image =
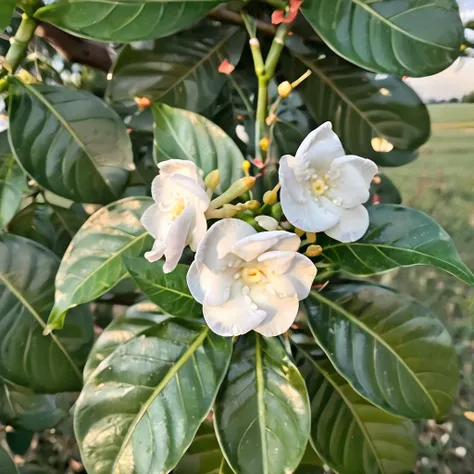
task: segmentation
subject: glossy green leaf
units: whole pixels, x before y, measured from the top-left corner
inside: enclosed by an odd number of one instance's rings
[[[173,318],[141,332],[138,336],[121,345],[99,365],[87,382],[76,405],[75,416],[75,430],[85,467],[89,474],[106,474],[160,472],[166,473],[175,467],[191,443],[200,425],[208,414],[229,363],[232,347],[232,340],[214,335],[207,326],[190,320],[180,320]]]
[[[0,444],[0,472],[3,474],[19,474],[19,472],[13,460],[5,449]]]
[[[387,288],[366,283],[352,283],[343,285],[331,285],[329,291],[322,293],[313,292],[305,302],[310,328],[318,343],[339,372],[343,375],[357,392],[374,404],[393,414],[415,419],[430,418],[441,419],[446,415],[455,399],[459,379],[456,354],[449,335],[442,323],[430,310],[412,298]]]
[[[108,203],[120,197],[126,185],[130,168],[134,166],[130,140],[125,127],[119,116],[101,100],[89,93],[74,89],[55,86],[25,84],[12,77],[9,92],[10,103],[9,110],[10,119],[9,136],[14,154],[25,170],[43,187],[63,197],[80,202],[93,203]]]
[[[16,0],[3,0],[0,4],[0,33],[3,33],[6,28],[9,24],[16,4]]]
[[[297,368],[292,364],[278,338],[263,338],[255,332],[239,339],[235,346],[230,368],[216,401],[215,412],[216,430],[221,447],[231,467],[240,474],[278,474],[291,473],[296,469],[306,449],[310,428],[310,409],[304,381]]]
[[[403,0],[338,0],[305,0],[302,9],[303,14],[327,45],[341,56],[363,68],[379,72],[417,77],[429,76],[447,68],[460,55],[460,48],[464,38],[463,29],[456,0],[444,0],[440,1],[424,0],[407,1]]]
[[[0,239],[0,351],[2,355],[0,359],[0,376],[15,384],[29,388],[39,393],[55,393],[63,391],[75,391],[80,389],[82,381],[81,371],[92,342],[93,334],[91,317],[87,307],[78,308],[72,312],[69,319],[62,332],[57,335],[51,334],[45,337],[42,333],[46,325],[46,319],[53,304],[54,280],[59,264],[58,258],[51,252],[35,242],[5,233]]]
[[[114,0],[113,4],[99,0],[56,0],[55,2],[36,11],[35,17],[42,21],[54,24],[60,28],[88,38],[116,42],[129,42],[164,37],[172,34],[191,25],[201,19],[212,9],[220,4],[222,0],[208,0],[200,1],[186,0],[178,2],[171,0]]]
[[[298,87],[311,114],[318,123],[331,121],[347,152],[374,160],[380,166],[400,166],[414,160],[417,155],[412,151],[422,145],[428,139],[430,132],[430,118],[426,107],[414,91],[399,78],[382,74],[375,74],[358,68],[337,57],[329,56],[321,58],[320,52],[306,48],[302,50],[295,47],[292,51],[293,58],[285,55],[284,64],[289,79],[295,79],[301,75],[309,68],[313,74]]]
[[[92,301],[111,289],[121,281],[127,277],[128,273],[122,261],[123,255],[134,256],[140,255],[151,246],[153,240],[141,225],[140,220],[143,213],[152,202],[151,198],[145,197],[133,197],[123,199],[100,209],[89,218],[72,240],[63,258],[57,275],[55,284],[56,290],[54,307],[48,319],[48,329],[61,329],[67,310],[75,306]]]
[[[164,261],[159,261],[152,263],[148,262],[145,258],[124,258],[124,262],[131,276],[137,285],[150,300],[157,305],[165,312],[176,317],[186,317],[197,318],[202,317],[202,307],[193,297],[190,292],[186,280],[186,276],[189,268],[187,265],[179,264],[174,271],[166,275],[163,271]]]
[[[417,452],[417,440],[415,427],[412,422],[385,412],[374,406],[355,392],[344,378],[340,376],[327,359],[317,360],[310,353],[299,349],[300,359],[298,365],[305,379],[311,402],[311,443],[327,465],[337,472],[347,474],[371,473],[376,474],[409,474],[414,466]]]
[[[359,241],[348,244],[338,242],[322,236],[320,244],[323,248],[323,257],[328,261],[338,265],[343,271],[359,276],[368,276],[384,272],[401,266],[432,265],[449,273],[469,284],[474,284],[474,275],[461,260],[449,235],[444,231],[440,225],[429,216],[420,211],[398,205],[382,204],[369,207],[369,227],[367,233]]]
[[[23,456],[27,452],[31,445],[32,440],[35,432],[21,428],[18,428],[13,431],[7,432],[6,435],[6,440],[9,447],[11,451],[14,455],[18,455]]]
[[[33,431],[40,431],[52,428],[62,419],[67,416],[67,412],[56,402],[56,397],[51,395],[41,395],[20,387],[15,387],[0,380],[0,422],[18,428],[22,428]]]
[[[22,200],[23,189],[26,189],[26,180],[23,172],[16,162],[8,143],[8,136],[6,132],[0,133],[0,229],[4,229],[9,222],[13,217],[19,208]]]
[[[222,453],[212,424],[204,422],[200,427],[192,444],[177,466],[173,471],[174,474],[233,474]]]
[[[87,361],[84,371],[84,381],[87,381],[99,364],[115,351],[118,346],[128,341],[141,332],[171,317],[163,314],[153,303],[143,302],[130,307],[125,317],[116,318],[107,327],[94,344]]]
[[[309,442],[300,464],[294,474],[324,474],[323,462],[316,453]]]
[[[112,71],[112,79],[109,83],[106,95],[111,101],[119,101],[137,96],[145,96],[172,106],[199,112],[213,103],[226,81],[226,75],[218,72],[218,67],[225,58],[235,65],[239,60],[245,40],[245,35],[241,29],[228,25],[216,26],[205,24],[193,29],[168,38],[156,41],[151,49],[130,45],[124,47],[117,58]]]
[[[390,178],[386,175],[380,172],[372,182],[370,188],[370,198],[369,202],[380,204],[380,203],[387,204],[401,204],[402,200],[402,197],[398,189]]]
[[[163,104],[154,103],[152,107],[155,121],[154,135],[155,139],[155,159],[157,163],[171,159],[191,160],[207,174],[215,169],[219,169],[221,182],[218,191],[226,190],[233,182],[242,176],[242,164],[244,157],[236,144],[222,129],[204,117],[195,113],[181,109],[173,108]]]

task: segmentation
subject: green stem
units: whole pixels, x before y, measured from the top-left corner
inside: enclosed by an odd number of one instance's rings
[[[21,62],[26,56],[28,46],[33,36],[37,26],[37,21],[24,13],[22,16],[22,20],[18,29],[15,35],[11,40],[11,45],[8,51],[3,64],[3,69],[12,75],[19,66]]]
[[[283,0],[263,0],[264,2],[278,10],[283,10],[288,6],[288,2]]]
[[[277,30],[265,63],[265,74],[269,81],[273,77],[277,65],[279,60],[287,37],[292,27],[292,23],[282,23]]]

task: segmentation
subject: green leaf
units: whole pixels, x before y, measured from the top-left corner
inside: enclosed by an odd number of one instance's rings
[[[307,444],[306,450],[300,464],[294,474],[324,474],[323,462],[316,453],[310,443]]]
[[[152,263],[148,262],[145,258],[124,258],[124,262],[131,276],[137,285],[149,299],[167,313],[173,316],[178,317],[198,318],[202,317],[202,307],[193,297],[189,291],[186,280],[186,276],[189,268],[187,265],[179,264],[173,272],[166,274],[163,271],[164,261],[159,261]]]
[[[370,198],[369,202],[380,204],[380,203],[387,204],[401,204],[402,200],[401,194],[398,189],[392,181],[388,176],[380,172],[372,182],[370,188]]]
[[[5,449],[0,445],[0,472],[3,474],[19,474],[19,472],[13,460]]]
[[[230,368],[219,394],[215,407],[215,416],[216,430],[221,447],[232,469],[240,474],[281,474],[293,472],[297,467],[306,449],[310,428],[310,409],[304,381],[296,367],[292,364],[278,338],[264,338],[255,333],[240,338],[235,346]]]
[[[119,101],[137,96],[144,96],[177,107],[199,112],[214,102],[226,81],[226,75],[218,72],[218,67],[225,58],[233,64],[238,63],[245,41],[245,35],[241,29],[227,25],[215,26],[204,24],[193,29],[165,39],[155,41],[152,49],[129,45],[123,47],[112,69],[113,78],[108,85],[106,96],[112,101]]]
[[[16,5],[16,0],[2,0],[0,7],[0,33],[3,33],[10,22],[14,9]]]
[[[46,320],[53,303],[54,279],[59,263],[57,257],[51,252],[35,242],[5,233],[0,239],[0,351],[2,355],[0,359],[0,376],[14,384],[26,387],[39,393],[55,393],[63,391],[77,391],[81,386],[82,380],[80,368],[82,368],[92,343],[93,333],[91,317],[87,307],[78,308],[72,314],[63,331],[57,335],[43,336]]]
[[[175,467],[191,443],[200,425],[208,414],[228,366],[232,348],[232,339],[215,336],[207,326],[188,320],[171,319],[142,332],[134,338],[121,345],[99,365],[87,382],[76,404],[75,417],[75,430],[85,467],[89,474],[112,474],[137,472],[168,472]]]
[[[455,399],[459,380],[456,354],[448,332],[438,318],[427,308],[412,298],[387,288],[366,283],[353,283],[337,286],[331,285],[330,290],[323,293],[312,292],[305,303],[311,330],[318,343],[339,372],[357,392],[374,404],[391,413],[413,419],[431,418],[440,419],[446,415]]]
[[[16,428],[22,428],[33,431],[40,431],[52,428],[58,424],[60,420],[67,416],[67,411],[63,410],[56,402],[56,397],[51,395],[40,395],[28,390],[18,387],[12,386],[0,380],[0,423],[11,425]]]
[[[335,241],[326,237],[321,236],[321,243],[325,260],[338,265],[342,270],[357,276],[368,276],[385,272],[401,266],[432,265],[449,273],[469,284],[474,284],[474,275],[461,260],[449,235],[444,231],[440,225],[429,216],[420,211],[398,205],[383,204],[369,207],[369,227],[367,233],[359,241],[348,244]]]
[[[140,220],[143,213],[153,201],[147,197],[131,197],[120,200],[100,209],[89,218],[72,240],[62,260],[55,282],[56,291],[55,298],[55,303],[48,320],[48,330],[60,329],[63,325],[66,312],[75,306],[92,301],[110,290],[128,275],[122,260],[122,256],[135,256],[140,255],[147,249],[151,247],[153,240],[141,225]]]
[[[127,316],[114,319],[96,341],[89,355],[84,371],[84,381],[87,381],[99,364],[115,351],[118,346],[128,341],[144,330],[171,317],[162,313],[154,304],[147,302],[142,302],[130,307],[126,314]]]
[[[80,202],[97,203],[108,203],[120,197],[127,183],[128,171],[133,165],[133,158],[130,141],[125,126],[119,116],[101,100],[87,92],[63,87],[25,84],[12,77],[9,89],[10,105],[9,109],[10,119],[9,136],[14,154],[25,170],[43,187],[63,197]]]
[[[393,74],[400,76],[407,75],[414,77],[428,76],[444,70],[460,55],[460,48],[464,38],[462,25],[456,0],[443,0],[434,2],[430,0],[418,0],[414,2],[407,2],[396,0],[341,0],[337,2],[333,0],[306,0],[301,8],[303,14],[326,44],[332,48],[337,54],[365,69]]]
[[[5,132],[0,134],[0,230],[5,228],[20,207],[23,192],[26,188],[26,180],[22,170],[17,164],[8,144],[8,134]]]
[[[11,431],[6,433],[6,440],[9,447],[12,453],[16,455],[24,456],[30,447],[35,432],[21,428]]]
[[[425,143],[430,134],[430,118],[426,107],[414,91],[400,79],[393,76],[372,73],[358,68],[337,57],[329,56],[322,59],[319,51],[307,49],[303,50],[295,48],[291,51],[293,58],[285,55],[283,65],[292,81],[304,73],[309,68],[313,74],[298,87],[313,118],[319,123],[331,121],[334,129],[349,153],[372,159],[380,166],[400,166],[414,160],[417,155],[412,151]]]
[[[209,0],[199,1],[187,0],[178,2],[171,0],[114,0],[113,4],[99,0],[57,0],[52,4],[38,9],[35,14],[36,19],[53,24],[60,28],[77,34],[81,36],[104,41],[123,42],[130,42],[165,37],[189,26],[201,19],[211,10],[220,4],[222,0]]]
[[[385,412],[374,406],[355,392],[344,378],[339,375],[327,359],[319,360],[299,348],[300,360],[298,364],[306,382],[311,402],[311,443],[321,457],[334,471],[346,474],[370,473],[375,474],[409,474],[414,466],[417,453],[417,439],[415,427],[412,422]]]
[[[233,474],[222,453],[212,424],[204,422],[199,429],[193,442],[177,466],[173,471],[174,474]]]
[[[189,111],[173,108],[163,104],[153,103],[152,107],[155,123],[154,135],[155,139],[155,161],[159,163],[172,158],[192,161],[207,174],[215,169],[219,169],[221,182],[218,191],[226,190],[233,182],[242,176],[242,164],[244,157],[236,144],[222,129],[204,117]]]

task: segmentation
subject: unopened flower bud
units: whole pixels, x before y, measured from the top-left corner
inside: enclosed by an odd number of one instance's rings
[[[219,186],[220,182],[220,174],[219,170],[216,169],[211,172],[206,176],[205,180],[205,184],[209,189],[213,191]]]
[[[274,204],[271,209],[271,216],[280,222],[282,220],[283,214],[281,203],[277,202],[279,203]]]
[[[259,145],[261,150],[265,152],[268,150],[270,142],[268,137],[264,137],[260,140]]]
[[[287,81],[284,81],[278,85],[277,89],[279,96],[283,98],[287,98],[291,93],[293,88],[292,89],[292,85]]]
[[[249,176],[249,172],[251,167],[251,163],[247,160],[244,160],[242,164],[242,170],[243,170],[245,175],[248,176]]]
[[[300,237],[302,237],[305,233],[304,231],[298,228],[295,228],[294,230],[296,234]]]
[[[256,200],[252,200],[245,203],[246,208],[250,210],[255,210],[259,208],[260,207],[260,203]]]
[[[238,180],[232,184],[230,188],[211,202],[210,208],[216,209],[222,206],[231,202],[253,188],[255,183],[256,179],[255,177],[248,176]]]
[[[323,250],[321,246],[319,245],[309,245],[305,253],[306,256],[312,258],[312,257],[316,257],[322,254]]]
[[[268,190],[270,191],[265,192],[263,198],[263,200],[264,204],[271,205],[275,204],[278,198],[278,195],[276,191],[274,190]]]
[[[151,101],[149,98],[145,97],[135,97],[134,100],[138,107],[140,111],[142,111],[151,105]]]
[[[278,221],[272,217],[264,215],[259,216],[255,217],[255,219],[259,225],[259,226],[268,231],[273,231],[278,229],[279,225]]]
[[[314,244],[316,242],[317,236],[316,238],[316,233],[312,232],[307,232],[306,235],[306,239],[308,243]]]

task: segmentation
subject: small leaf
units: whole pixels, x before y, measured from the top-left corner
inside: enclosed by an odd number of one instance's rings
[[[368,2],[364,0],[341,0],[335,5],[334,0],[305,0],[301,9],[305,17],[328,46],[341,56],[363,68],[402,76],[423,77],[442,71],[457,59],[464,36],[458,6],[455,0],[445,0],[437,2],[430,0],[419,0],[407,3],[396,0],[377,0]]]
[[[244,157],[235,142],[221,129],[203,116],[185,110],[172,108],[163,104],[154,103],[152,107],[155,123],[154,135],[155,139],[155,161],[159,163],[172,158],[192,161],[207,174],[215,169],[219,169],[221,182],[218,191],[225,190],[230,187],[231,183],[241,177],[242,173],[241,167]]]
[[[232,348],[232,340],[214,335],[207,326],[188,320],[171,319],[151,327],[120,346],[99,365],[87,382],[76,404],[75,417],[75,430],[85,468],[89,474],[101,474],[141,472],[168,472],[175,467],[191,443],[200,425],[208,414],[228,366]]]
[[[5,132],[0,134],[0,230],[5,228],[20,207],[23,192],[26,188],[26,180],[23,172],[17,164],[8,144],[8,134]]]
[[[193,442],[179,463],[173,471],[174,474],[233,474],[220,449],[216,435],[212,424],[204,422],[199,429]]]
[[[448,332],[438,318],[427,308],[412,298],[387,288],[366,283],[352,283],[338,286],[331,285],[330,290],[323,293],[312,292],[305,302],[311,331],[319,344],[338,371],[358,393],[374,404],[391,413],[413,419],[433,418],[442,419],[448,412],[456,396],[459,379],[456,354]]]
[[[383,204],[369,207],[369,215],[370,223],[367,233],[359,241],[348,244],[335,241],[326,237],[321,236],[321,243],[325,260],[338,265],[342,270],[357,276],[369,276],[384,272],[401,266],[432,265],[449,273],[469,284],[474,284],[474,275],[461,260],[450,237],[439,224],[429,216],[420,211],[398,205]]]
[[[340,58],[327,55],[322,60],[320,51],[307,48],[303,51],[297,49],[295,41],[291,52],[293,59],[285,54],[283,64],[292,81],[301,75],[309,68],[313,73],[298,88],[313,118],[319,123],[331,120],[335,132],[340,138],[347,152],[374,160],[380,166],[400,166],[414,160],[417,155],[412,151],[426,142],[430,134],[430,120],[427,108],[413,90],[400,79],[392,76],[371,73],[351,65]]]
[[[215,407],[215,422],[219,442],[232,469],[241,474],[282,474],[292,472],[296,469],[305,451],[309,437],[310,423],[309,403],[304,381],[296,367],[292,364],[278,338],[264,338],[255,333],[239,338],[235,347],[230,368],[219,394]]]
[[[147,197],[133,197],[120,200],[100,209],[89,218],[72,240],[62,260],[56,279],[55,305],[48,319],[48,330],[60,329],[63,325],[66,312],[75,306],[92,301],[111,289],[128,275],[122,260],[122,255],[136,256],[141,254],[152,245],[153,240],[141,225],[140,220],[143,213],[153,201]]]
[[[3,33],[9,24],[16,5],[16,0],[2,0],[0,7],[0,33]]]
[[[220,4],[221,0],[206,0],[197,2],[192,0],[186,0],[178,2],[171,0],[114,0],[113,6],[100,0],[62,0],[38,9],[34,16],[42,21],[53,24],[60,28],[82,36],[103,41],[120,42],[130,42],[165,37],[189,26],[201,19],[211,10]]]
[[[0,444],[0,472],[3,474],[19,474],[19,472],[13,460],[5,449]]]
[[[106,95],[112,102],[144,96],[167,104],[171,106],[199,112],[214,102],[227,79],[225,75],[219,73],[218,68],[223,59],[227,58],[234,64],[238,63],[245,41],[245,35],[241,29],[227,25],[216,26],[204,24],[169,38],[155,41],[152,49],[146,49],[132,45],[125,46],[119,54],[112,71],[113,76],[108,85]]]
[[[133,165],[133,158],[130,140],[123,122],[117,114],[101,100],[89,93],[79,90],[55,86],[25,84],[12,77],[9,89],[10,105],[9,109],[10,119],[9,135],[14,154],[25,170],[43,187],[63,197],[80,202],[93,203],[108,203],[120,197],[127,183],[128,171]]]
[[[186,276],[189,268],[187,265],[179,264],[173,272],[166,274],[163,271],[164,261],[159,261],[152,263],[148,262],[145,258],[124,258],[124,262],[131,276],[137,285],[150,300],[157,305],[164,311],[172,316],[179,317],[197,318],[202,317],[202,309],[200,304],[194,299],[189,290],[186,280]]]
[[[84,370],[84,381],[87,381],[98,366],[104,360],[120,345],[128,341],[134,337],[139,333],[153,326],[158,323],[170,318],[170,316],[160,313],[158,308],[152,303],[146,302],[142,302],[130,307],[127,311],[126,316],[114,319],[107,327],[94,344],[87,361]]]
[[[417,440],[415,427],[412,422],[385,412],[374,406],[355,392],[344,378],[339,375],[327,359],[317,360],[310,353],[299,349],[299,367],[306,381],[311,402],[311,443],[327,465],[337,472],[348,474],[372,473],[377,474],[409,474],[414,466],[417,453]]]
[[[46,325],[46,318],[53,304],[54,278],[60,261],[52,252],[32,241],[5,233],[0,239],[0,354],[0,376],[14,384],[29,388],[39,393],[55,393],[65,391],[76,391],[81,388],[82,381],[81,370],[92,342],[93,333],[91,316],[87,307],[76,308],[60,334],[44,337],[42,333]]]

